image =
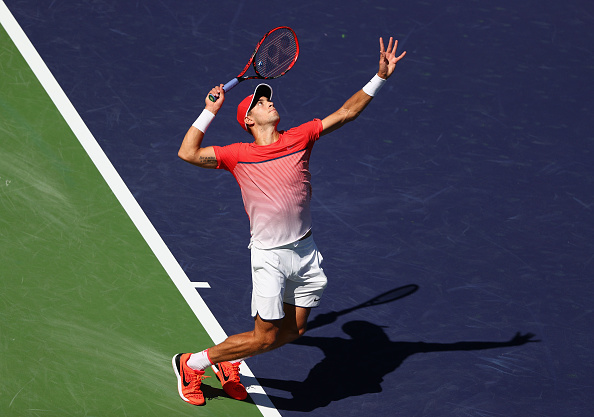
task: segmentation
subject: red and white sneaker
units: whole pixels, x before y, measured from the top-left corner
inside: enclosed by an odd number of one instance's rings
[[[225,392],[232,398],[239,400],[245,400],[247,397],[247,391],[240,381],[239,368],[240,363],[222,362],[211,366],[220,381]]]
[[[200,388],[202,379],[207,378],[204,374],[204,371],[197,371],[191,368],[187,365],[187,361],[190,357],[191,353],[179,353],[172,358],[172,365],[178,381],[178,391],[181,398],[188,403],[199,406],[205,404],[205,399],[203,393]]]

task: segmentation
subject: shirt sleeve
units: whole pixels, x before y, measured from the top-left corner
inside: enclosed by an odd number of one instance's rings
[[[304,124],[299,127],[303,128],[310,141],[314,141],[318,140],[323,129],[323,125],[321,119],[316,118],[311,121]]]
[[[214,150],[217,161],[217,165],[216,169],[223,169],[232,172],[238,160],[238,144],[232,144],[225,146],[213,146],[213,150]]]
[[[323,129],[323,125],[321,119],[314,119],[310,121],[305,123],[304,123],[285,132],[284,133],[288,140],[297,140],[300,142],[308,143],[312,143],[318,140]]]

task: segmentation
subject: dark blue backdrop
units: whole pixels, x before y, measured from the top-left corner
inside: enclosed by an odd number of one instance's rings
[[[495,416],[589,416],[593,414],[592,309],[594,260],[593,169],[594,18],[588,1],[472,1],[445,2],[343,1],[288,3],[275,2],[59,1],[7,0],[7,4],[191,280],[210,282],[212,289],[200,292],[228,334],[250,328],[249,227],[235,180],[226,172],[200,170],[176,158],[184,133],[202,109],[207,90],[237,74],[262,34],[276,25],[291,25],[299,36],[302,51],[296,66],[287,76],[271,82],[283,129],[331,113],[373,76],[377,66],[378,36],[396,36],[408,54],[384,89],[356,122],[318,142],[312,157],[314,230],[331,281],[322,306],[312,316],[322,313],[337,320],[314,329],[299,343],[250,360],[250,366],[268,390],[283,416],[310,415]],[[250,140],[235,123],[235,106],[256,84],[245,82],[232,91],[205,138],[206,145]],[[392,303],[340,313],[387,290],[411,284],[419,290]],[[540,343],[508,343],[517,332],[535,334]]]

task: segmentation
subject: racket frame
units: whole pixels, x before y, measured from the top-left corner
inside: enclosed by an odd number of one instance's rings
[[[279,26],[267,32],[261,39],[256,46],[248,62],[242,71],[235,77],[228,82],[223,87],[223,91],[227,92],[243,81],[251,79],[274,79],[282,76],[288,72],[294,65],[299,55],[299,43],[295,32],[289,26]],[[295,56],[287,69],[280,74],[270,77],[265,77],[259,74],[256,63],[253,61],[259,49],[264,42],[266,38],[274,32],[281,29],[289,30],[292,34],[295,42],[296,48]],[[253,66],[256,75],[244,77],[250,66]],[[219,98],[209,94],[209,99],[214,102]]]

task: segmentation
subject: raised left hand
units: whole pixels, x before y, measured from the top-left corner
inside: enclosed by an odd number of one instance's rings
[[[406,50],[396,58],[396,53],[398,41],[390,37],[388,45],[386,50],[384,45],[383,38],[380,37],[379,41],[380,43],[380,55],[378,75],[382,78],[386,79],[390,77],[394,71],[397,63],[400,60],[406,55]]]

